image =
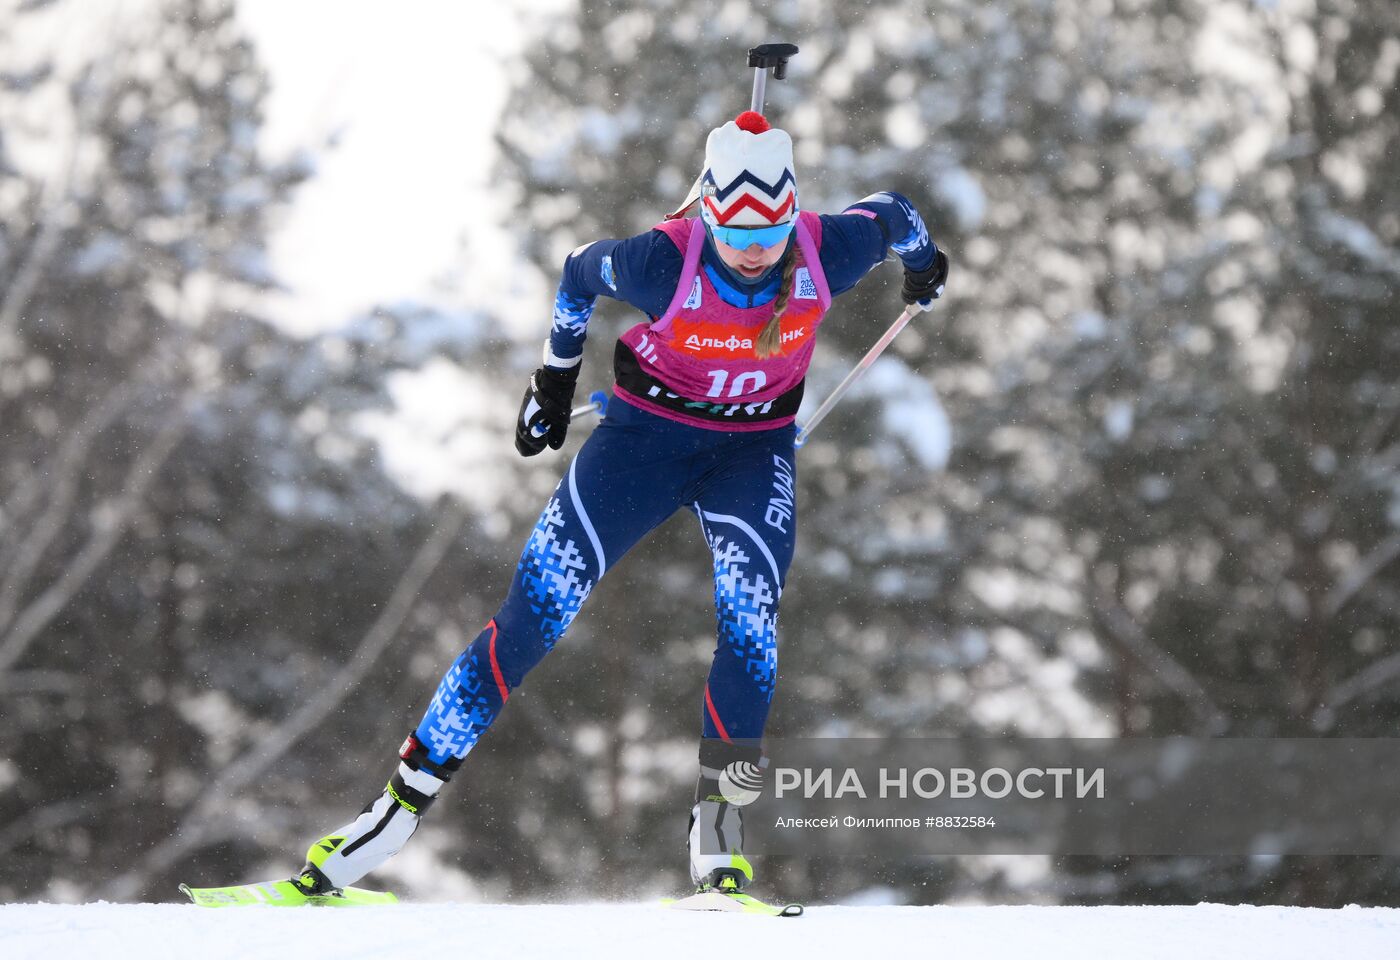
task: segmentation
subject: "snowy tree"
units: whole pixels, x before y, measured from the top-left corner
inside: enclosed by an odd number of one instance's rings
[[[0,892],[7,897],[167,897],[178,878],[239,876],[271,857],[294,870],[309,837],[383,781],[363,770],[386,767],[425,690],[463,642],[458,622],[482,616],[457,585],[503,564],[480,513],[448,500],[424,506],[390,478],[363,418],[389,409],[391,375],[442,359],[488,363],[505,349],[481,319],[400,308],[313,338],[293,339],[260,316],[258,295],[276,283],[265,264],[266,233],[306,169],[304,161],[270,162],[256,146],[266,81],[226,2],[183,0],[152,6],[52,63],[35,35],[83,20],[77,4],[20,4],[0,22],[7,71],[0,97],[6,152],[0,160],[0,688],[5,722],[0,733]],[[428,581],[442,567],[452,572],[438,594]],[[450,550],[473,531],[474,551]]]

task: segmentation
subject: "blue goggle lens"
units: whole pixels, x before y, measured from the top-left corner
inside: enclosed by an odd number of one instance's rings
[[[768,249],[786,240],[793,230],[794,223],[789,222],[769,227],[730,227],[713,225],[709,227],[714,238],[725,245],[737,249],[747,249],[750,245],[757,244],[763,248]]]

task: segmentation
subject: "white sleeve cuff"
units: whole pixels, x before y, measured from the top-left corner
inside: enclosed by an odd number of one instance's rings
[[[583,354],[570,358],[561,358],[553,353],[551,341],[547,339],[544,343],[543,354],[543,365],[557,369],[570,369],[580,364]]]

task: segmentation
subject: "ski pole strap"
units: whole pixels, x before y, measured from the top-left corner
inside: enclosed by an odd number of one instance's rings
[[[795,446],[801,448],[815,428],[857,380],[874,362],[915,315],[926,308],[918,304],[912,304],[907,307],[896,321],[879,339],[845,378],[833,391],[799,430],[795,439]]]

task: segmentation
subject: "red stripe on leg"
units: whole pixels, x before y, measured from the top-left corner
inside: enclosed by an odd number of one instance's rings
[[[508,699],[509,691],[498,663],[496,652],[496,643],[498,631],[494,618],[488,623],[488,627],[491,631],[491,637],[489,647],[489,657],[494,678],[503,702]]]
[[[721,737],[726,742],[731,742],[729,737],[720,719],[713,703],[707,683],[704,689],[704,699],[710,717]]]

